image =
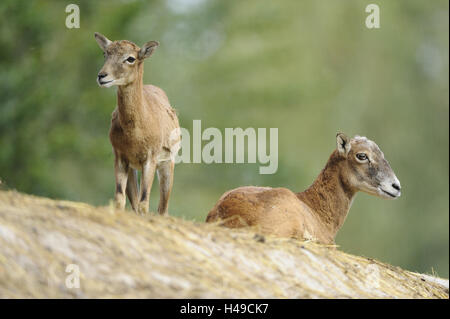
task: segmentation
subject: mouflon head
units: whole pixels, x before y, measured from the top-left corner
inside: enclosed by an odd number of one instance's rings
[[[352,188],[356,190],[361,191],[384,198],[393,199],[398,198],[401,194],[401,186],[399,181],[387,160],[385,158],[384,154],[376,143],[370,140],[365,137],[357,136],[349,139],[344,133],[338,133],[336,137],[337,141],[337,154],[345,160],[344,165],[346,179]]]
[[[98,44],[103,51],[104,52],[105,62],[98,74],[97,79],[97,83],[102,87],[109,87],[115,85],[127,85],[136,80],[139,74],[139,67],[145,59],[151,56],[155,48],[159,46],[158,41],[150,41],[144,44],[141,48],[132,42],[125,40],[115,41],[111,41],[96,31],[95,38]]]

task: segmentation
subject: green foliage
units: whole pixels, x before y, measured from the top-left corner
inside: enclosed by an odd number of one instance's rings
[[[98,88],[95,79],[104,58],[92,35],[97,30],[112,39],[128,39],[139,44],[154,39],[162,44],[146,64],[145,82],[163,87],[177,111],[183,127],[192,129],[192,119],[202,119],[202,127],[279,127],[279,169],[275,175],[258,175],[258,164],[179,164],[176,168],[174,189],[170,205],[171,214],[202,221],[223,191],[242,185],[284,186],[296,191],[306,188],[318,174],[335,145],[336,131],[367,136],[379,144],[402,183],[404,195],[397,201],[386,201],[363,194],[358,196],[337,241],[345,251],[377,258],[412,270],[431,272],[432,266],[440,276],[448,276],[449,234],[449,164],[448,1],[377,1],[381,9],[381,29],[369,30],[364,26],[366,1],[266,1],[172,0],[168,1],[78,1],[81,12],[81,29],[65,28],[65,3],[58,1],[1,1],[0,7],[0,177],[8,186],[24,192],[103,205],[113,197],[114,184],[112,151],[108,138],[110,115],[115,105],[115,91]],[[155,210],[158,199],[156,182],[152,194],[151,206]]]

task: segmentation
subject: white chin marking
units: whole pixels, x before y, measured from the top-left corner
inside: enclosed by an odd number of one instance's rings
[[[114,85],[114,81],[110,82],[102,85],[105,87],[110,87]]]
[[[100,82],[97,84],[101,86],[99,87],[110,88],[108,87],[113,86],[115,81],[113,79],[111,82],[101,83]]]
[[[114,86],[115,80],[110,80],[112,81],[102,81],[104,82],[97,81],[100,87],[111,87],[113,84]]]
[[[379,188],[378,191],[379,194],[383,197],[389,199],[395,199],[401,196],[401,192],[394,190],[384,190],[383,188]]]

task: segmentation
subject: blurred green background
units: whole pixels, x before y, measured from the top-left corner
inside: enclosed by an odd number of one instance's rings
[[[149,40],[159,40],[161,45],[145,65],[144,81],[164,88],[179,115],[181,126],[191,130],[193,119],[201,119],[203,128],[216,127],[223,131],[227,127],[275,127],[279,129],[279,168],[275,175],[258,175],[259,164],[180,164],[176,166],[174,187],[170,205],[170,214],[201,221],[223,192],[241,185],[282,186],[298,191],[305,189],[319,173],[335,146],[336,131],[364,135],[378,143],[402,183],[403,196],[394,202],[362,194],[357,197],[344,226],[338,235],[337,242],[345,252],[373,257],[414,271],[433,273],[449,277],[449,1],[371,1],[353,0],[339,1],[183,0],[151,1],[76,1],[81,10],[81,29],[67,29],[65,8],[71,1],[22,1],[2,0],[0,4],[0,177],[6,187],[32,194],[105,205],[113,198],[114,185],[112,149],[108,137],[110,117],[116,102],[115,89],[100,89],[96,83],[96,76],[103,63],[103,55],[93,37],[95,30],[114,40],[127,39],[140,45]],[[366,7],[370,2],[380,5],[381,29],[365,28]],[[156,211],[159,195],[156,182],[152,191],[151,208]]]

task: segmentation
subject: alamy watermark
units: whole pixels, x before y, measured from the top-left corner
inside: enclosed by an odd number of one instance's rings
[[[194,120],[192,134],[185,128],[174,130],[171,135],[173,141],[181,134],[181,142],[176,144],[172,147],[172,151],[176,154],[175,159],[175,163],[204,163],[208,164],[215,163],[260,163],[259,174],[275,174],[278,168],[278,128],[271,128],[268,130],[265,128],[225,128],[224,135],[218,128],[210,127],[202,130],[201,120]]]
[[[47,281],[48,286],[59,287],[64,284],[67,289],[78,289],[81,287],[80,282],[81,277],[81,273],[79,265],[75,264],[69,264],[63,269],[59,270],[60,265],[54,261],[48,267],[51,274],[58,274],[58,276],[48,276]],[[62,275],[64,274],[59,272],[65,271],[66,275]],[[62,277],[62,282],[60,281]]]
[[[68,289],[71,289],[76,288],[76,289],[80,288],[80,270],[78,265],[74,264],[69,264],[66,268],[65,272],[70,274],[66,277],[65,284]]]
[[[370,4],[366,6],[365,11],[367,13],[369,13],[365,21],[366,27],[369,29],[379,29],[380,27],[380,9],[378,5],[376,4]]]
[[[66,18],[65,23],[66,27],[70,29],[75,28],[80,28],[80,10],[78,5],[76,4],[70,4],[66,6],[65,11],[67,13],[69,13]]]

